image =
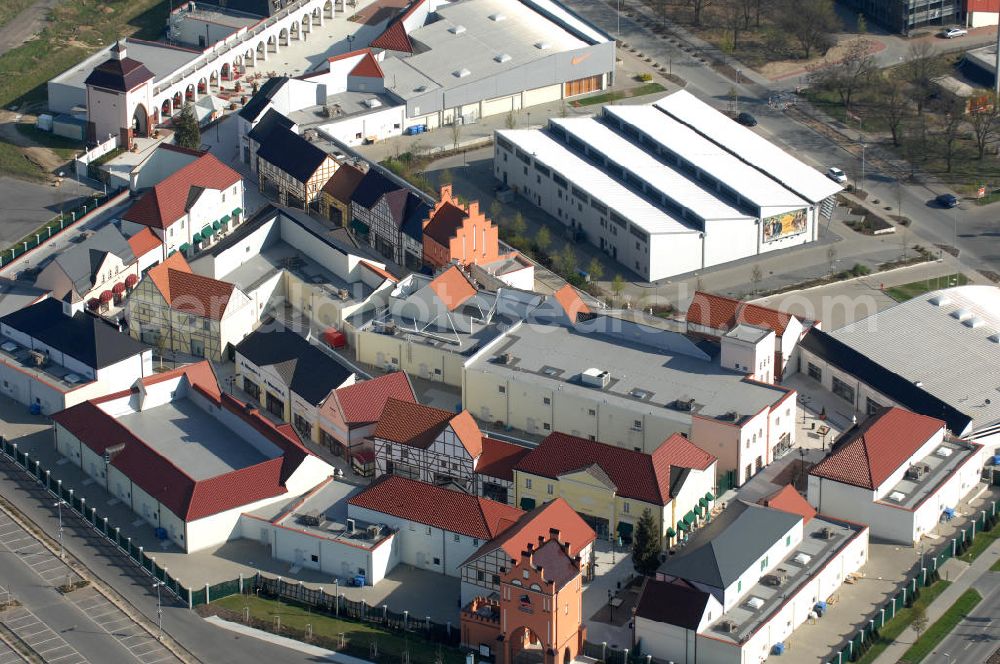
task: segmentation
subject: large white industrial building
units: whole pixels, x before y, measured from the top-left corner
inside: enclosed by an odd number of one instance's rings
[[[833,197],[841,186],[685,91],[679,91],[651,105],[608,107],[595,118],[552,119],[546,129],[497,130],[494,169],[497,178],[648,281],[653,281],[751,256],[810,242],[817,238],[819,219],[832,213]]]

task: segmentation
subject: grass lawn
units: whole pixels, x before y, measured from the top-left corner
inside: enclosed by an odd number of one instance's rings
[[[581,99],[575,102],[575,105],[581,106],[585,106],[610,103],[622,99],[649,95],[664,91],[665,87],[658,83],[654,82],[637,87],[622,91],[615,91]]]
[[[37,165],[27,159],[21,151],[16,146],[4,142],[0,142],[0,175],[9,175],[23,179],[41,181],[45,179],[44,173]]]
[[[936,622],[935,621],[905,653],[901,662],[907,662],[911,664],[918,664],[927,656],[982,599],[981,595],[974,589],[968,589]]]
[[[434,663],[440,646],[442,661],[446,664],[464,664],[465,656],[459,650],[427,641],[415,634],[406,639],[396,633],[384,630],[378,626],[366,623],[340,620],[311,612],[304,608],[252,596],[233,595],[211,603],[241,614],[244,607],[249,607],[253,617],[273,625],[276,616],[280,616],[281,626],[302,630],[311,623],[314,635],[336,640],[342,632],[348,642],[345,652],[369,659],[372,640],[377,640],[379,661],[400,662],[405,648],[409,648],[411,662]]]
[[[875,661],[884,650],[909,627],[912,619],[913,608],[903,608],[898,611],[893,619],[879,630],[879,637],[868,651],[858,660],[858,664],[870,664]],[[921,589],[921,594],[913,605],[925,608],[935,599],[950,585],[950,581],[940,580],[929,587]]]
[[[952,274],[909,283],[894,287],[886,288],[885,291],[888,295],[898,302],[903,302],[925,293],[935,290],[949,287],[953,285],[958,286],[969,284],[969,279],[963,274],[959,273],[957,274]]]
[[[975,539],[964,554],[958,557],[961,561],[971,563],[1000,537],[1000,527],[994,527],[994,529],[989,531],[977,532]]]
[[[1000,572],[1000,560],[999,560],[993,564],[990,569],[992,571],[996,571]]]

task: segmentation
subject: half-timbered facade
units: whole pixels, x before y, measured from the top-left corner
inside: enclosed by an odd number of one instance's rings
[[[520,460],[530,452],[530,448],[483,436],[482,441],[482,452],[475,466],[475,474],[476,494],[495,501],[512,505],[515,503],[514,468]]]
[[[263,141],[257,151],[258,183],[261,192],[270,191],[276,193],[280,204],[305,210],[317,207],[321,190],[337,169],[338,165],[332,157],[315,145],[285,126],[276,126]]]
[[[430,214],[431,208],[421,197],[409,189],[397,184],[376,170],[371,168],[353,191],[351,203],[352,229],[382,255],[401,265],[414,270],[420,269],[423,263],[422,223]]]
[[[481,432],[470,414],[466,411],[457,414],[423,405],[391,399],[387,402],[373,436],[376,461],[376,476],[395,475],[469,493],[476,493],[475,469],[483,447]]]

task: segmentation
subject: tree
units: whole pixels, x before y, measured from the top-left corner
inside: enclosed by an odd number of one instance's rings
[[[515,237],[522,237],[526,234],[527,226],[523,214],[519,211],[515,213],[515,214],[511,224],[511,229]]]
[[[181,111],[174,120],[175,130],[175,142],[178,146],[193,149],[200,149],[201,145],[201,137],[199,124],[192,105],[189,101],[183,107]]]
[[[604,269],[602,263],[594,256],[589,262],[587,270],[591,280],[595,282],[600,281],[604,274]]]
[[[743,6],[744,0],[724,0],[721,8],[722,20],[722,24],[729,34],[728,44],[730,53],[738,48],[738,43],[740,32],[745,29],[749,18],[745,15]]]
[[[921,41],[912,43],[909,48],[906,62],[900,67],[900,72],[904,80],[912,87],[913,98],[917,107],[918,114],[922,114],[927,100],[932,92],[934,79],[942,75],[945,71],[945,65],[943,61],[935,56],[934,48],[930,42]]]
[[[752,291],[755,295],[758,291],[759,285],[763,278],[763,272],[760,266],[755,264],[751,271],[750,279],[752,286]]]
[[[632,561],[636,572],[642,575],[650,575],[656,572],[660,562],[659,555],[661,549],[656,524],[650,509],[645,508],[635,528],[632,544]]]
[[[946,172],[951,172],[962,125],[964,121],[964,102],[960,100],[946,102],[939,124],[939,132],[938,137],[942,156],[946,163]]]
[[[653,6],[654,12],[661,26],[664,26],[666,22],[666,17],[668,0],[653,0]]]
[[[502,210],[502,204],[498,199],[494,198],[490,204],[488,209],[491,220],[495,223],[499,224],[500,217]],[[523,217],[522,220],[523,223]]]
[[[575,251],[570,244],[565,244],[556,257],[557,258],[558,272],[566,276],[574,274],[576,270],[577,262]]]
[[[834,10],[832,0],[779,0],[775,20],[778,28],[790,34],[801,47],[804,59],[809,59],[814,48],[824,54],[834,43],[832,35],[841,29],[841,23]]]
[[[911,620],[910,627],[917,635],[918,640],[929,625],[929,619],[923,606],[918,604],[916,604],[911,607]]]
[[[979,159],[983,160],[988,143],[995,137],[997,126],[997,121],[1000,110],[992,91],[978,90],[973,92],[971,99],[980,101],[975,103],[968,116],[973,129],[973,135],[977,150]]]
[[[505,119],[505,125],[507,129],[511,130],[516,128],[518,123],[517,121],[517,117],[513,109],[507,112]]]
[[[837,256],[837,251],[836,247],[831,245],[827,250],[826,255],[827,260],[830,266],[831,272],[834,268],[835,263]]]
[[[623,278],[620,274],[616,274],[612,281],[611,285],[612,291],[616,297],[620,298],[624,290],[625,286],[625,282]]]
[[[859,12],[857,16],[856,28],[856,32],[862,35],[867,33],[867,23],[866,18],[863,13]]]
[[[543,225],[540,227],[535,236],[535,244],[542,253],[546,253],[551,243],[551,234],[547,227]]]
[[[874,43],[867,39],[859,38],[852,41],[848,44],[843,58],[837,62],[827,65],[812,72],[811,77],[814,85],[836,92],[845,108],[850,111],[855,94],[869,85],[878,70],[876,62],[872,54]]]
[[[451,136],[453,145],[453,149],[457,150],[461,139],[463,126],[458,117],[454,117],[451,127]]]
[[[692,22],[694,26],[700,26],[702,14],[705,9],[713,4],[714,0],[685,0],[685,4],[692,10]]]
[[[903,82],[890,72],[878,86],[877,107],[881,115],[885,120],[892,137],[893,145],[898,147],[900,143],[900,129],[903,122],[908,116],[910,111],[909,102]]]

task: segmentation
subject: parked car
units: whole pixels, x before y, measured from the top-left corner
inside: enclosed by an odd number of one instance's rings
[[[953,208],[957,206],[960,200],[954,195],[949,193],[945,193],[937,196],[935,200],[940,206],[947,208]]]
[[[757,126],[757,121],[754,116],[747,112],[741,112],[735,117],[736,121],[742,125],[749,127]]]
[[[951,39],[968,35],[968,30],[960,27],[952,27],[944,30],[941,34],[941,36],[947,39]]]
[[[845,173],[842,169],[835,167],[830,167],[827,172],[827,176],[831,179],[838,183],[843,184],[847,182],[847,177]]]

